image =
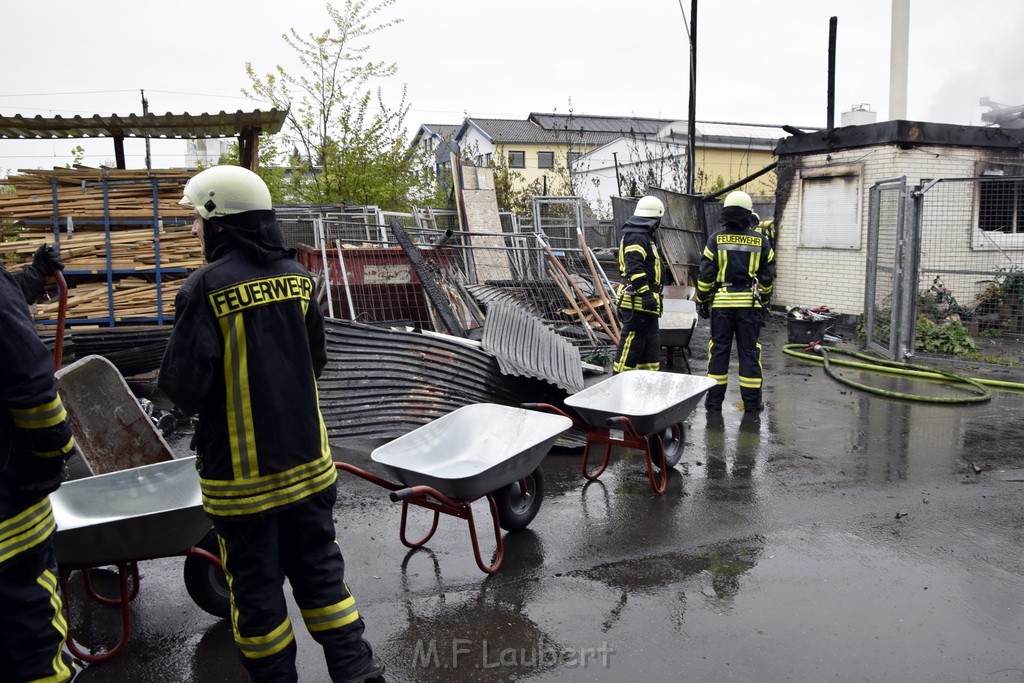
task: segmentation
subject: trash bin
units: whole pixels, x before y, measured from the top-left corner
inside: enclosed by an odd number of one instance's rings
[[[835,321],[834,317],[827,317],[819,320],[807,320],[792,318],[787,319],[788,333],[788,339],[789,343],[799,343],[806,344],[815,341],[820,341],[829,329],[831,329]]]

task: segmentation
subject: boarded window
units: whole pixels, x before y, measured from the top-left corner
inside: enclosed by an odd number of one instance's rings
[[[525,168],[525,151],[508,151],[508,164],[510,168]]]
[[[859,211],[861,182],[858,174],[805,176],[801,177],[801,189],[799,227],[799,247],[842,249],[859,249],[861,245],[861,231]]]
[[[537,152],[538,162],[538,168],[543,169],[554,169],[554,153],[547,151]]]

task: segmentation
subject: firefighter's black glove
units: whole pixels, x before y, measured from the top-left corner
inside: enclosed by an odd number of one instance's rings
[[[704,319],[708,319],[710,316],[710,306],[709,302],[698,302],[697,305],[697,310],[698,316]]]
[[[647,292],[642,295],[642,305],[644,310],[648,311],[653,312],[657,311],[657,299],[653,293]]]
[[[49,277],[56,271],[62,271],[65,267],[55,249],[52,245],[43,245],[36,250],[33,256],[32,265],[38,271],[45,277]]]

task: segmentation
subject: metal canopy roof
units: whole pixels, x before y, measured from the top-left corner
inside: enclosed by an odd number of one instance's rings
[[[235,137],[247,130],[257,129],[264,134],[275,134],[282,129],[288,110],[271,109],[266,111],[205,113],[194,115],[188,113],[156,115],[152,113],[85,117],[79,116],[45,118],[41,116],[27,118],[20,115],[0,116],[0,139],[112,138],[156,138],[179,139]]]

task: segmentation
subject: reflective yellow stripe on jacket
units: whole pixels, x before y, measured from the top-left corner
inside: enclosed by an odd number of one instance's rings
[[[0,523],[0,563],[6,562],[19,554],[39,545],[51,536],[55,529],[55,523],[49,497],[45,497],[13,517]]]
[[[335,483],[337,473],[329,452],[316,460],[279,473],[232,480],[200,479],[204,508],[210,514],[224,516],[249,515],[290,504],[323,490]]]

